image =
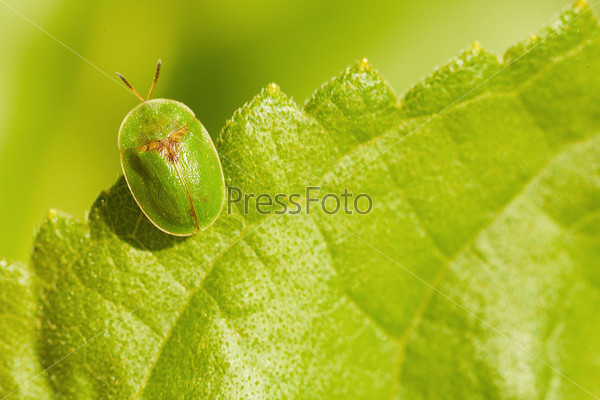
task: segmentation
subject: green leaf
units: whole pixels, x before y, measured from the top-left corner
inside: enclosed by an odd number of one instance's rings
[[[37,286],[32,271],[25,265],[21,263],[10,263],[0,259],[0,387],[0,395],[4,396],[16,388],[27,383],[15,398],[28,399],[50,399],[50,383],[40,376],[36,376],[43,368],[40,362],[38,344],[36,339],[40,328],[37,316],[38,310]]]
[[[13,396],[24,398],[38,390],[49,397],[131,399],[218,398],[439,399],[552,398],[585,399],[600,395],[600,344],[597,333],[600,328],[600,124],[600,29],[594,16],[582,5],[564,13],[555,24],[508,51],[502,62],[475,45],[411,89],[400,101],[380,76],[364,60],[324,85],[301,109],[272,84],[234,115],[217,140],[228,185],[240,187],[244,193],[304,193],[304,186],[321,186],[320,193],[369,193],[374,200],[371,214],[326,215],[313,206],[310,214],[263,216],[239,204],[224,212],[213,227],[187,240],[168,236],[155,229],[140,212],[122,178],[96,201],[86,222],[53,211],[40,228],[34,244],[32,266],[40,282],[39,297],[25,266],[2,266],[3,320],[0,393],[4,394],[27,382],[28,372],[52,367]]]

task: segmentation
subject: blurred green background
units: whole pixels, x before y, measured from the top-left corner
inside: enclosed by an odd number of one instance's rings
[[[123,73],[140,92],[146,93],[152,78],[156,60],[162,58],[163,70],[154,96],[177,99],[189,105],[214,137],[234,111],[270,82],[275,82],[300,104],[320,85],[365,55],[400,95],[421,78],[478,39],[486,49],[501,55],[505,49],[549,22],[566,5],[564,0],[515,0],[397,1],[375,0],[315,1],[307,0],[203,1],[160,2],[156,1],[86,1],[0,0],[0,257],[27,260],[35,228],[50,208],[57,208],[81,219],[99,192],[110,187],[121,172],[116,144],[118,128],[124,115],[139,102],[132,94],[6,7],[5,2],[76,51],[112,78],[115,70]]]

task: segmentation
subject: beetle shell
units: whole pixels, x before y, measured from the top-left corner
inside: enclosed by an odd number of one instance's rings
[[[223,174],[218,154],[207,131],[189,108],[182,103],[167,99],[154,99],[143,102],[130,111],[121,124],[118,139],[122,169],[129,188],[139,207],[153,224],[164,232],[179,236],[190,236],[212,225],[219,215],[225,201],[225,186]]]

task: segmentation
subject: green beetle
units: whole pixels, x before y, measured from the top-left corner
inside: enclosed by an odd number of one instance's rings
[[[225,201],[225,186],[223,173],[217,151],[207,131],[195,116],[192,110],[182,103],[168,99],[150,99],[160,72],[161,61],[159,59],[154,79],[146,99],[142,98],[120,73],[116,73],[142,102],[128,113],[120,126],[118,140],[122,170],[128,186],[134,198],[142,211],[157,228],[169,234],[179,236],[189,236],[207,228],[218,218]]]

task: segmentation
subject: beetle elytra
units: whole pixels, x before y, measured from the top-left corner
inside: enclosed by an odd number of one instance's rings
[[[159,59],[153,82],[145,100],[121,74],[116,73],[142,102],[129,112],[120,126],[118,140],[122,170],[129,189],[141,210],[156,227],[169,234],[179,236],[189,236],[207,228],[218,218],[225,201],[225,186],[223,173],[217,151],[208,133],[190,108],[180,102],[168,99],[149,99],[159,77],[161,63]]]

